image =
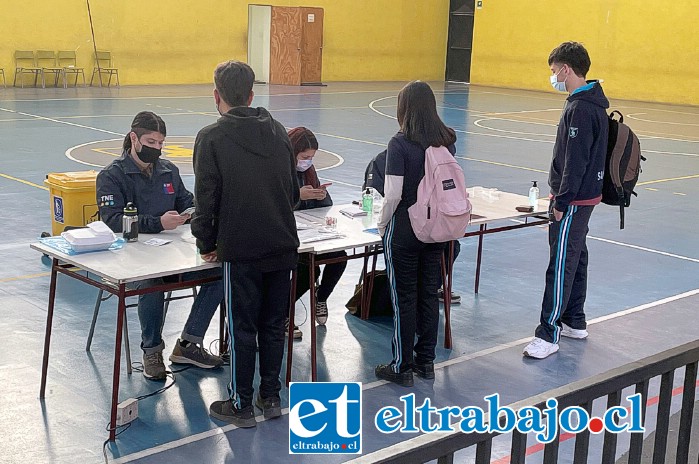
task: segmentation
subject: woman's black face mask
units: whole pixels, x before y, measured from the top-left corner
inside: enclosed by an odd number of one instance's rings
[[[141,150],[136,154],[142,162],[150,164],[151,163],[155,163],[161,155],[161,149],[157,149],[143,144]]]

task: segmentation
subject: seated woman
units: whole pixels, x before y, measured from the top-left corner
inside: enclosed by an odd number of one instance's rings
[[[314,134],[308,129],[304,127],[297,127],[288,132],[294,154],[297,159],[297,172],[300,189],[300,201],[295,209],[302,210],[332,206],[333,202],[325,187],[322,188],[313,164],[313,159],[318,148],[318,143]],[[320,285],[316,287],[316,322],[320,325],[325,325],[328,318],[327,300],[339,281],[347,265],[346,261],[324,265]],[[308,265],[299,263],[297,270],[296,301],[307,292],[310,286]],[[344,251],[321,254],[317,259],[323,259],[346,256]],[[294,338],[299,340],[302,336],[302,332],[295,327]],[[316,276],[321,275],[319,266],[316,270]]]

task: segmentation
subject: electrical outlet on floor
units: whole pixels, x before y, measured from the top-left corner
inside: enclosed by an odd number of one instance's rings
[[[138,418],[138,402],[135,398],[130,398],[118,404],[117,407],[116,425],[121,426],[125,425]]]

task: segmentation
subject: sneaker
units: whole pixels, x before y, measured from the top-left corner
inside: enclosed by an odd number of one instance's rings
[[[247,428],[256,427],[257,423],[255,417],[253,406],[249,406],[242,409],[238,409],[233,405],[233,400],[229,399],[228,400],[216,401],[211,404],[209,410],[209,415],[219,420],[233,424],[241,428]]]
[[[264,399],[258,395],[256,401],[256,405],[259,409],[263,411],[263,415],[265,419],[269,419],[276,418],[281,416],[281,412],[280,399],[277,397],[268,398]]]
[[[543,359],[556,352],[560,349],[558,344],[551,343],[535,336],[530,343],[524,348],[523,353],[524,356],[530,357],[538,359]]]
[[[563,323],[561,331],[561,336],[576,339],[584,339],[588,337],[588,331],[585,329],[575,329]]]
[[[459,294],[452,292],[451,295],[451,299],[450,303],[453,305],[459,305],[461,302],[461,297]],[[438,292],[438,298],[440,302],[444,303],[444,289],[439,287]]]
[[[324,302],[318,301],[316,303],[316,320],[317,324],[323,326],[326,324],[328,317],[328,313],[327,302],[323,301]]]
[[[294,325],[293,332],[293,339],[296,340],[301,340],[303,335],[303,334],[298,326]],[[289,318],[287,318],[285,322],[285,336],[288,336],[289,328]]]
[[[383,365],[378,365],[375,369],[375,373],[376,377],[380,379],[389,381],[405,387],[412,387],[414,384],[413,375],[413,371],[409,370],[401,373],[395,373],[391,365],[381,364]]]
[[[200,368],[210,369],[219,367],[223,365],[223,360],[219,357],[211,354],[202,346],[191,342],[180,340],[176,342],[172,353],[169,357],[169,359],[172,363],[193,365]]]
[[[434,364],[431,362],[423,364],[415,363],[413,365],[413,370],[414,374],[421,378],[430,380],[435,378],[434,368]]]
[[[162,380],[166,379],[166,370],[161,351],[160,351],[149,354],[143,353],[143,374],[145,378],[152,380]]]

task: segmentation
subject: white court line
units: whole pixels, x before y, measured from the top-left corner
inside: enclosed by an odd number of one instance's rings
[[[692,262],[699,263],[699,259],[695,258],[688,257],[667,252],[661,251],[639,246],[602,238],[592,236],[588,236],[589,239],[595,240],[603,242],[617,245],[634,249],[669,257]]]
[[[232,424],[222,427],[216,428],[157,446],[116,459],[114,463],[124,463],[156,454],[211,437],[226,433],[226,432],[238,428]],[[644,304],[608,315],[599,317],[587,322],[589,324],[595,324],[631,314],[681,299],[699,294],[699,288],[687,292]],[[458,357],[439,363],[435,364],[435,370],[442,369],[448,366],[468,361],[504,350],[528,342],[533,337],[528,337],[499,345],[471,354]],[[385,384],[390,383],[384,380],[363,384],[362,390],[366,391]],[[283,414],[288,414],[288,408],[284,408]],[[407,440],[399,443],[404,444],[412,442]],[[258,423],[266,419],[258,418]],[[362,457],[373,455],[371,453]]]
[[[38,119],[45,120],[71,126],[87,129],[93,130],[114,135],[125,135],[119,133],[107,130],[79,124],[59,120],[52,118],[12,110],[4,108],[0,108],[0,111],[3,111],[18,114],[25,116],[33,117]]]
[[[651,120],[635,117],[638,115],[645,115],[648,113],[634,113],[632,114],[627,114],[626,117],[635,120],[652,123],[665,124],[673,125],[690,126],[699,126],[699,124],[695,123],[689,123],[675,122],[655,120]],[[699,116],[699,114],[696,115]]]
[[[626,243],[603,238],[599,237],[589,236],[588,234],[587,238],[624,247],[635,249],[642,251],[687,261],[699,263],[699,259],[684,256],[662,251],[640,246]],[[519,223],[524,223],[524,220],[515,219],[511,219],[511,221]],[[547,227],[546,225],[541,225],[540,228]],[[684,195],[686,194],[674,193],[680,195]]]

